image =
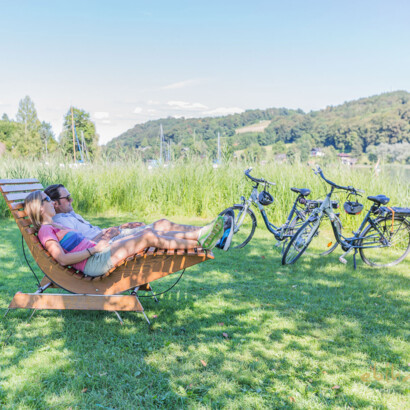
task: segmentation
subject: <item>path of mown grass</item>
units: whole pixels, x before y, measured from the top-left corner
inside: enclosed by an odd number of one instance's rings
[[[323,259],[307,256],[291,267],[281,267],[279,254],[266,230],[259,229],[253,241],[243,250],[225,253],[216,251],[214,260],[189,269],[174,290],[160,297],[159,305],[148,299],[141,300],[153,324],[150,328],[139,313],[122,313],[125,324],[121,326],[114,314],[105,312],[39,311],[28,324],[28,311],[14,311],[0,321],[0,408],[116,408],[222,408],[407,408],[409,382],[402,379],[410,374],[408,340],[409,259],[396,267],[386,270],[372,269],[359,261],[357,271],[353,271],[352,264],[341,265],[333,255]],[[15,291],[33,292],[34,282],[23,261],[18,230],[13,221],[3,219],[0,223],[0,313],[2,317]],[[95,222],[109,227],[124,218],[94,218]],[[153,285],[159,292],[176,279],[175,275]],[[393,364],[397,380],[386,377],[386,372]],[[196,222],[178,218],[182,222]]]

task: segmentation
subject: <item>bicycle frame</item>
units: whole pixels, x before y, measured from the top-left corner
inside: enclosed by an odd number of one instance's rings
[[[286,221],[283,225],[279,227],[270,222],[267,215],[263,205],[259,202],[258,197],[259,192],[258,190],[259,184],[257,181],[255,186],[254,184],[252,191],[248,200],[247,200],[242,195],[241,199],[244,205],[244,209],[242,213],[239,217],[236,223],[235,234],[239,229],[245,216],[248,208],[253,204],[258,207],[264,221],[266,227],[275,237],[279,242],[287,238],[293,235],[285,234],[286,230],[295,214],[305,220],[303,213],[298,210],[297,207],[299,200],[302,196],[300,193],[295,200]]]
[[[334,234],[337,242],[341,244],[343,250],[349,252],[354,249],[358,249],[382,247],[380,241],[375,241],[375,246],[363,246],[358,244],[364,237],[360,236],[368,223],[380,234],[374,237],[378,238],[382,237],[384,242],[384,246],[388,246],[388,240],[378,227],[374,220],[370,215],[375,211],[375,204],[370,208],[357,230],[353,232],[354,236],[352,237],[345,237],[342,233],[340,229],[342,225],[339,218],[333,211],[331,204],[331,197],[334,191],[335,187],[331,185],[331,189],[320,207],[313,211],[313,214],[308,218],[313,222],[318,221],[320,225],[324,213],[329,217]],[[336,224],[335,220],[339,220],[340,225]],[[312,230],[313,234],[314,234],[316,230]]]

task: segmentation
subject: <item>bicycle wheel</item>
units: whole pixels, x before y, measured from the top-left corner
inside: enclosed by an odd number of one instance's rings
[[[256,228],[257,224],[256,216],[252,210],[248,208],[244,215],[245,206],[237,204],[233,206],[222,211],[219,215],[224,215],[230,210],[234,211],[235,216],[234,220],[235,224],[235,229],[231,244],[230,249],[237,249],[242,248],[249,243],[253,236]]]
[[[325,256],[330,254],[337,248],[338,244],[333,231],[331,222],[325,213],[325,215],[321,221],[320,226],[314,237],[314,241],[312,245],[315,245],[309,247],[308,252],[311,255]],[[336,217],[334,221],[340,233],[342,226],[340,220]]]
[[[405,218],[399,217],[395,217],[393,221],[391,216],[387,216],[376,220],[377,227],[384,236],[384,239],[377,230],[371,225],[367,226],[362,233],[363,238],[357,243],[363,247],[359,249],[362,260],[367,264],[376,267],[387,267],[395,265],[401,262],[410,252],[410,224]]]
[[[289,242],[286,248],[282,258],[282,263],[283,265],[295,263],[305,251],[309,245],[319,227],[321,220],[319,219],[313,222],[307,220],[299,229]]]
[[[283,238],[281,251],[282,255],[283,255],[289,242],[306,220],[306,215],[302,213],[299,215],[294,217],[291,221],[288,226],[284,231],[284,235],[285,239],[284,240]],[[278,241],[277,246],[280,246],[280,241]]]

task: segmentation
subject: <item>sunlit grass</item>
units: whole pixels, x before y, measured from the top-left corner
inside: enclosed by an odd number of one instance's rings
[[[6,318],[1,317],[16,291],[31,292],[35,290],[35,282],[23,261],[17,226],[10,220],[1,220],[0,225],[0,316],[0,407],[7,409],[88,408],[288,408],[308,409],[349,408],[391,408],[403,409],[408,407],[409,380],[403,379],[410,374],[408,341],[409,259],[390,269],[373,269],[359,261],[357,271],[353,270],[351,256],[347,267],[337,262],[340,251],[323,259],[305,254],[295,266],[280,265],[280,255],[269,233],[260,227],[251,243],[241,250],[228,252],[215,251],[216,259],[188,269],[180,283],[171,292],[161,296],[159,305],[150,299],[140,299],[153,325],[148,326],[140,313],[122,313],[125,324],[121,326],[113,313],[74,311],[40,311],[28,322],[29,311],[11,311]],[[164,280],[152,283],[155,291],[165,290],[178,276],[172,275]],[[93,219],[104,226],[114,225],[128,216]],[[393,366],[398,377],[394,380],[385,376]],[[373,374],[373,367],[383,378],[377,381]],[[198,220],[178,218],[182,222],[191,223]],[[367,372],[368,380],[362,381]]]

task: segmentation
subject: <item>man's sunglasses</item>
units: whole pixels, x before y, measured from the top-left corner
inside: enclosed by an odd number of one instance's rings
[[[68,199],[66,200],[70,202],[74,199],[71,197],[71,194],[69,195],[64,197],[60,197],[59,200],[62,199]]]
[[[45,198],[43,198],[41,202],[43,203],[44,201],[51,202],[51,200],[49,196],[47,195],[46,194]]]

